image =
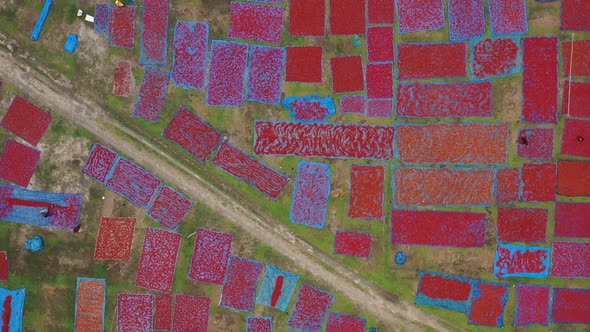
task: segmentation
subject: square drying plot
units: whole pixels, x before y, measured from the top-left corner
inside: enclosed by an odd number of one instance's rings
[[[337,57],[329,59],[332,73],[333,93],[343,93],[348,92],[363,91],[365,87],[365,80],[363,72],[362,56],[347,56],[343,57]]]
[[[482,36],[485,32],[484,0],[449,0],[448,6],[449,26],[449,30],[450,40],[464,40]]]
[[[181,234],[147,227],[143,247],[135,284],[137,286],[156,291],[167,293],[171,291],[179,248],[182,236]]]
[[[361,35],[365,34],[366,24],[365,17],[365,1],[351,0],[330,0],[330,35]]]
[[[551,285],[528,285],[520,284],[516,286],[516,311],[514,323],[515,326],[538,325],[548,326],[549,324],[551,300]]]
[[[322,66],[323,48],[314,46],[286,46],[286,76],[285,80],[289,82],[316,83],[322,83]]]
[[[41,151],[15,141],[8,139],[0,157],[0,179],[13,183],[25,188],[28,187],[30,181],[34,173],[40,158]]]
[[[33,146],[37,145],[48,128],[52,118],[48,113],[24,98],[19,96],[15,96],[5,116],[0,123],[1,126],[7,129]]]
[[[289,0],[289,35],[292,37],[319,36],[325,36],[325,24],[326,2],[325,0]]]
[[[134,233],[135,229],[136,219],[132,218],[101,217],[100,226],[97,237],[94,255],[94,260],[119,260],[128,261],[130,258]]]
[[[208,324],[210,312],[210,298],[203,296],[194,296],[186,294],[176,294],[175,298],[174,315],[172,328],[171,332],[184,332],[188,331],[197,332],[208,332]]]
[[[149,294],[142,294],[120,293],[117,298],[117,327],[119,332],[151,332],[153,328],[154,295]]]

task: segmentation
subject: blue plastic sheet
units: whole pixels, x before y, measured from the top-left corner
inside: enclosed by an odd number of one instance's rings
[[[282,276],[283,280],[281,289],[276,291],[277,294],[279,295],[274,307],[285,312],[299,280],[299,275],[294,274],[283,271],[271,265],[267,265],[266,273],[260,290],[256,302],[258,304],[272,307],[272,299],[279,276]]]
[[[50,10],[53,4],[53,0],[46,0],[44,6],[36,23],[30,38],[34,41],[38,40]]]
[[[64,50],[69,53],[72,54],[74,53],[78,45],[78,36],[75,34],[69,34],[64,47]]]
[[[30,240],[26,241],[25,242],[26,249],[27,249],[34,253],[39,251],[43,249],[44,248],[44,244],[43,240],[40,236],[36,236]]]
[[[15,290],[0,288],[0,331],[22,331],[23,314],[25,297],[26,292],[25,289],[19,289]],[[8,317],[8,329],[4,325],[5,317]],[[4,311],[9,307],[10,309],[10,314]]]

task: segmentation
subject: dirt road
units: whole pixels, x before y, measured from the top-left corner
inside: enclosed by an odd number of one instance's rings
[[[455,330],[461,330],[446,320],[441,324],[441,319],[410,304],[392,301],[383,290],[350,268],[310,245],[279,222],[260,217],[255,213],[245,208],[234,199],[218,189],[178,162],[161,149],[153,146],[141,136],[116,122],[99,105],[72,94],[68,86],[73,86],[65,78],[56,82],[48,79],[30,68],[16,55],[0,47],[0,75],[4,81],[26,92],[39,103],[69,119],[75,124],[85,129],[97,137],[105,144],[114,148],[155,174],[169,184],[196,200],[203,202],[261,242],[277,251],[289,259],[297,266],[333,287],[363,310],[382,322],[390,331],[405,330],[420,330],[413,323],[430,327],[438,331],[448,331],[448,325]],[[124,132],[143,144],[143,149],[139,149],[133,144],[116,133]],[[149,149],[160,157],[155,159]]]

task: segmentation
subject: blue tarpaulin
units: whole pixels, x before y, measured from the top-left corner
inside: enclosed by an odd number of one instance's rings
[[[44,6],[36,23],[33,31],[30,38],[34,41],[38,40],[51,7],[53,4],[53,0],[46,0]]]
[[[299,275],[285,272],[271,265],[267,265],[266,273],[256,301],[259,304],[276,308],[285,312],[299,280]],[[273,296],[276,302],[273,307]],[[282,281],[279,281],[279,277],[282,277]],[[280,288],[276,287],[280,285]]]
[[[71,54],[73,54],[77,47],[78,43],[78,38],[76,34],[69,34],[64,47],[64,50]]]
[[[22,326],[25,295],[25,289],[19,289],[15,290],[0,288],[0,331],[22,331]]]
[[[26,249],[30,250],[34,253],[39,251],[43,249],[44,248],[44,244],[43,240],[40,236],[36,236],[32,239],[25,242]]]

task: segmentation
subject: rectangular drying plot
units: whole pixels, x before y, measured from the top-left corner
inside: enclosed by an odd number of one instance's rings
[[[555,241],[553,243],[553,247],[551,267],[551,277],[570,278],[590,278],[590,242],[567,242]]]
[[[123,158],[119,158],[109,173],[106,182],[106,186],[110,189],[126,198],[139,207],[147,208],[162,181],[144,169],[132,162]]]
[[[174,315],[172,330],[172,332],[184,332],[188,331],[197,332],[208,332],[208,323],[210,311],[210,298],[202,296],[194,296],[186,294],[176,294],[175,300]]]
[[[77,277],[76,301],[75,320],[75,331],[89,331],[104,330],[105,322],[104,316],[106,301],[106,279],[98,279]]]
[[[110,13],[109,25],[109,35],[108,42],[109,46],[125,48],[134,48],[135,32],[135,26],[136,6],[129,6],[119,7],[113,6]]]
[[[167,66],[168,44],[168,26],[169,4],[169,0],[144,0],[142,3],[142,15],[141,19],[142,23],[140,50],[140,65],[156,65]]]
[[[503,164],[507,163],[508,135],[509,128],[508,124],[432,124],[428,125],[399,125],[396,129],[396,139],[397,151],[402,162],[415,164],[434,163],[477,164]]]
[[[206,22],[199,22],[177,21],[174,29],[173,52],[173,63],[171,75],[172,80],[176,86],[181,86],[186,89],[203,89],[205,84],[208,49],[209,27]]]
[[[394,58],[394,30],[392,26],[372,26],[367,28],[367,38],[368,60],[370,62],[393,62]]]
[[[488,326],[500,328],[504,325],[503,319],[504,315],[504,310],[508,300],[509,290],[508,285],[497,283],[482,281],[475,281],[472,288],[470,310],[468,320],[468,324],[475,325]]]
[[[431,211],[405,210],[400,210],[394,209],[392,213],[392,244],[421,245],[455,247],[484,247],[487,219],[487,215],[483,213],[459,212]]]
[[[494,170],[488,169],[461,169],[443,168],[439,169],[431,168],[394,168],[394,202],[395,206],[414,205],[422,206],[435,205],[443,206],[464,205],[490,205],[493,200],[493,191],[495,176]]]
[[[536,278],[546,278],[549,273],[549,263],[550,249],[542,247],[528,247],[516,245],[499,244],[496,249],[494,268],[494,277],[499,278],[521,277]]]
[[[555,288],[553,295],[552,322],[556,324],[590,324],[590,289],[577,289]]]
[[[364,318],[336,313],[330,312],[328,318],[325,332],[338,332],[342,331],[353,332],[364,332],[366,328],[366,321]]]
[[[590,203],[579,203],[557,202],[555,208],[555,218],[554,237],[575,238],[590,238]]]
[[[202,228],[199,228],[197,232],[191,266],[189,272],[189,278],[195,280],[202,282],[220,285],[223,283],[226,272],[230,254],[233,237],[231,234],[218,232]]]
[[[172,121],[164,131],[163,135],[179,145],[183,148],[199,161],[205,163],[213,151],[217,147],[223,135],[199,117],[191,112],[183,106],[181,106]]]
[[[386,99],[393,98],[393,64],[389,63],[369,63],[366,67],[366,77],[367,95],[369,99]]]
[[[275,43],[280,43],[283,29],[283,23],[284,7],[278,6],[237,2],[233,1],[230,6],[230,19],[228,35],[229,38],[242,39],[262,42]]]
[[[485,32],[484,0],[449,0],[448,11],[450,30],[450,40],[464,40],[482,36]]]
[[[558,72],[558,37],[529,37],[523,39],[523,120],[527,122],[538,123],[557,123],[558,91],[558,85],[559,81]]]
[[[95,6],[94,29],[94,33],[105,34],[109,34],[109,26],[110,14],[112,10],[115,5],[106,3],[99,3]]]
[[[326,164],[312,162],[300,161],[297,167],[297,175],[295,183],[290,214],[290,220],[294,223],[322,229],[324,227],[327,211],[328,202],[330,191],[330,167]]]
[[[117,301],[117,332],[149,332],[153,330],[154,295],[148,294],[139,294],[124,293],[118,294]]]
[[[419,275],[418,291],[415,300],[415,305],[426,305],[464,313],[469,312],[470,300],[470,296],[472,287],[473,279],[458,276],[426,271],[421,271]]]
[[[383,219],[384,184],[385,168],[383,165],[360,165],[352,164],[350,171],[350,196],[348,214],[348,218],[359,219]]]
[[[75,230],[80,224],[80,212],[82,208],[82,195],[78,194],[71,194],[51,193],[36,191],[0,184],[0,220],[17,223],[71,230]],[[43,209],[47,209],[51,212],[47,217],[43,217],[39,212]]]
[[[168,86],[169,72],[165,70],[156,67],[146,66],[144,74],[137,98],[133,108],[132,115],[141,119],[152,122],[157,122],[159,120],[165,100]]]
[[[224,141],[221,145],[212,161],[213,164],[231,175],[236,177],[247,183],[274,200],[278,199],[285,187],[289,179],[288,177],[260,161],[244,153],[228,143]]]
[[[500,203],[507,203],[516,202],[519,198],[520,194],[521,180],[521,172],[519,168],[506,168],[502,169],[497,169],[497,181],[495,189],[496,202]]]
[[[536,208],[502,207],[498,207],[498,221],[497,242],[502,243],[518,242],[531,243],[544,243],[547,239],[547,228],[549,211],[546,209]]]
[[[357,257],[367,258],[370,256],[372,240],[372,235],[367,233],[352,232],[344,231],[336,231],[335,241],[334,246],[334,254],[345,255]]]
[[[211,50],[207,92],[207,104],[211,106],[228,106],[239,107],[242,105],[244,93],[244,76],[246,71],[248,52],[248,44],[217,40],[213,40]]]
[[[450,43],[418,43],[398,44],[397,54],[398,56],[398,76],[400,80],[417,79],[423,79],[441,77],[461,77],[466,76],[467,72],[466,58],[467,54],[467,45],[463,42],[452,42]]]
[[[399,84],[397,96],[397,115],[404,117],[466,117],[470,116],[477,117],[488,117],[493,115],[492,102],[492,82],[454,82],[452,83],[445,83],[423,84],[419,83]]]
[[[249,68],[248,73],[246,98],[247,100],[260,102],[266,104],[280,104],[282,91],[282,84],[285,67],[286,55],[285,48],[279,47],[272,47],[253,45],[250,50]]]
[[[326,315],[331,306],[334,299],[334,295],[315,288],[307,284],[302,284],[287,324],[289,328],[300,331],[317,331],[319,332],[323,324]]]
[[[113,87],[112,91],[114,95],[124,97],[130,98],[135,88],[135,81],[132,70],[132,63],[129,61],[119,61],[114,71]]]
[[[259,155],[291,155],[313,157],[370,159],[389,160],[393,159],[393,148],[394,128],[390,126],[375,126],[355,124],[323,123],[304,124],[295,122],[289,122],[255,121],[255,141],[254,152]]]
[[[163,294],[155,297],[155,305],[154,330],[164,330],[168,331],[172,328],[173,308],[173,299],[172,295],[167,294]]]
[[[153,228],[147,228],[135,285],[141,287],[148,289],[167,293],[171,290],[181,238],[181,234]]]
[[[230,259],[226,278],[224,283],[220,302],[220,306],[246,312],[254,312],[256,290],[259,280],[264,268],[264,264],[260,262],[234,256],[230,257]]]

